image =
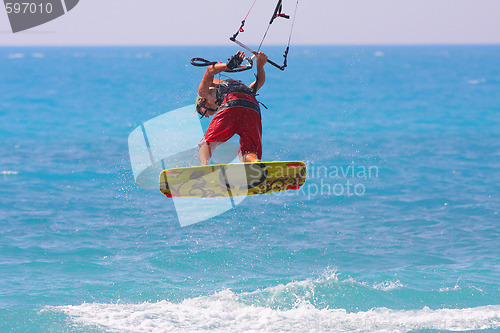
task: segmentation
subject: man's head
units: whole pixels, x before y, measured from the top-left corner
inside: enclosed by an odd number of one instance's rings
[[[215,114],[217,110],[216,106],[214,103],[210,103],[207,99],[202,97],[198,95],[196,101],[196,112],[201,115],[200,119],[204,117],[209,117]],[[210,105],[213,104],[215,105]]]

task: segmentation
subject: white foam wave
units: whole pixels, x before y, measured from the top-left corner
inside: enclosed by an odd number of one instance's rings
[[[9,54],[8,57],[10,59],[18,59],[25,58],[25,54],[21,53],[16,53],[12,54]]]
[[[336,268],[328,268],[322,275],[316,278],[308,278],[304,280],[293,281],[285,284],[280,284],[265,288],[239,294],[240,300],[250,300],[258,305],[269,306],[273,308],[281,307],[285,304],[293,305],[302,302],[315,302],[321,299],[328,298],[328,294],[324,290],[333,289],[338,289],[340,285],[344,286],[359,286],[371,290],[386,292],[402,288],[405,286],[398,280],[393,281],[389,280],[372,284],[365,282],[357,282],[354,278],[350,277],[340,280]]]
[[[150,58],[152,57],[150,53],[138,53],[140,54],[136,54],[136,57],[137,59]]]
[[[357,282],[354,278],[350,277],[344,280],[339,280],[339,274],[336,268],[330,268],[326,269],[322,276],[314,280],[308,279],[304,281],[292,282],[286,285],[303,284],[321,284],[330,282],[337,283],[342,283],[353,284],[363,286],[371,289],[384,291],[388,291],[402,288],[405,286],[398,280],[394,280],[396,281],[389,280],[381,282],[375,283],[372,285],[366,282]]]
[[[404,287],[404,285],[398,280],[394,281],[386,281],[379,283],[374,284],[372,287],[377,290],[388,291],[398,289]]]
[[[16,171],[8,170],[3,170],[5,171],[0,171],[0,174],[3,175],[16,175],[20,172]]]
[[[73,321],[86,325],[96,325],[113,332],[196,332],[268,332],[279,331],[302,332],[406,332],[423,329],[461,331],[500,328],[500,305],[492,305],[461,309],[440,309],[432,310],[427,307],[417,310],[396,310],[385,308],[375,308],[370,310],[350,313],[343,309],[318,309],[307,302],[302,302],[292,309],[284,310],[245,304],[238,301],[239,296],[228,290],[213,295],[187,299],[180,303],[161,301],[155,303],[121,304],[86,303],[76,306],[71,305],[54,307],[46,309],[65,312]]]
[[[472,85],[476,85],[479,84],[484,83],[487,81],[483,78],[479,79],[475,79],[469,80],[467,82]]]

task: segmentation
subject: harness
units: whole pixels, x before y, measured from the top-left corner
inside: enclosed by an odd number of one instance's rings
[[[251,109],[257,112],[261,115],[259,104],[255,97],[256,95],[254,90],[250,88],[240,81],[238,81],[228,78],[228,79],[220,81],[216,93],[216,104],[220,105],[217,111],[221,111],[231,107],[242,107],[246,108]]]

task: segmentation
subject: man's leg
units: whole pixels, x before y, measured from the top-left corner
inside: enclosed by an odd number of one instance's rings
[[[202,165],[208,165],[208,163],[211,157],[212,152],[211,148],[209,144],[205,142],[200,148],[199,153],[201,164]]]
[[[258,113],[252,110],[247,110],[242,116],[242,121],[237,133],[240,135],[239,157],[242,162],[260,162],[262,154],[262,126],[260,116]]]

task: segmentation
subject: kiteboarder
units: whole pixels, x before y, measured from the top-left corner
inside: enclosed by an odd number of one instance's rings
[[[200,149],[199,153],[201,165],[207,165],[215,149],[218,145],[227,141],[237,133],[240,138],[238,155],[242,162],[260,162],[262,154],[262,127],[259,103],[254,96],[263,85],[266,79],[264,66],[268,60],[267,55],[261,52],[256,54],[256,62],[257,72],[255,81],[248,86],[241,82],[229,78],[225,80],[215,79],[215,75],[225,71],[232,70],[240,66],[245,57],[245,52],[238,52],[226,63],[219,62],[208,66],[199,87],[196,103],[196,110],[202,118],[213,116],[205,135],[199,145]]]

